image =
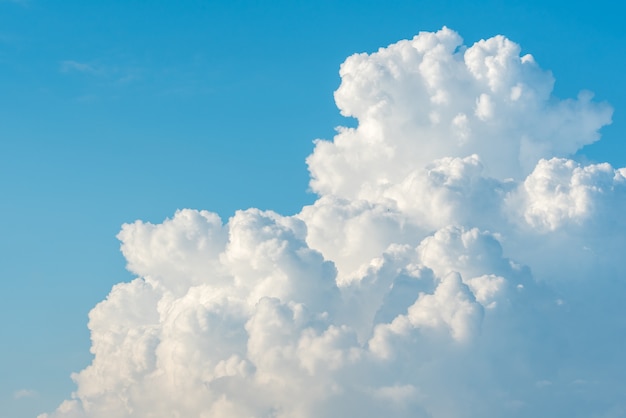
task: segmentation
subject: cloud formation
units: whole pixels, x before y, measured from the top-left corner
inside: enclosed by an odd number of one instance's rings
[[[318,140],[307,161],[318,200],[293,217],[255,209],[240,211],[226,221],[208,211],[182,210],[158,226],[140,221],[124,225],[118,237],[135,280],[117,285],[89,314],[94,362],[73,376],[78,390],[54,412],[39,417],[337,417],[341,416],[450,417],[619,416],[626,413],[623,350],[626,345],[626,325],[622,300],[626,269],[620,261],[626,238],[617,232],[626,226],[621,214],[626,202],[626,168],[615,169],[608,164],[582,165],[568,158],[583,146],[599,139],[599,129],[610,122],[613,109],[584,92],[575,99],[560,100],[551,95],[553,78],[528,55],[520,56],[520,46],[500,35],[465,47],[458,33],[446,28],[434,33],[423,33],[370,54],[354,54],[341,65],[342,82],[334,97],[342,114],[358,119],[357,128],[340,128],[332,141]]]

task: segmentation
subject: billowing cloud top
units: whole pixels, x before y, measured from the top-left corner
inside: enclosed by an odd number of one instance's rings
[[[316,192],[351,198],[373,198],[373,194],[402,183],[410,173],[440,158],[479,155],[487,175],[503,178],[520,178],[530,172],[539,159],[572,154],[584,145],[599,139],[598,129],[610,122],[612,110],[608,105],[591,102],[592,93],[582,92],[576,100],[561,101],[550,96],[554,81],[550,73],[542,70],[530,55],[520,56],[520,46],[502,36],[480,41],[469,48],[463,46],[459,34],[446,28],[436,33],[422,33],[411,40],[400,41],[371,55],[359,54],[350,57],[341,65],[342,82],[334,97],[343,115],[355,117],[359,123],[356,129],[342,129],[332,142],[318,141],[315,152],[308,159],[312,175],[312,187]]]
[[[454,31],[445,28],[435,33],[423,33],[372,53],[350,56],[341,67],[342,84],[334,95],[342,114],[358,119],[357,128],[340,128],[333,141],[318,141],[308,161],[312,188],[320,198],[291,218],[255,209],[239,211],[225,223],[214,213],[183,209],[158,226],[140,221],[124,226],[118,236],[130,270],[139,278],[118,285],[90,312],[93,364],[73,376],[78,390],[54,412],[39,417],[282,417],[516,417],[559,416],[614,417],[626,414],[623,350],[626,346],[626,325],[622,303],[626,269],[620,260],[625,243],[623,210],[626,202],[626,168],[616,169],[607,164],[584,166],[567,158],[579,148],[599,139],[598,129],[610,122],[612,109],[582,92],[577,99],[559,100],[551,95],[553,78],[528,55],[520,56],[520,46],[500,35],[467,47]]]

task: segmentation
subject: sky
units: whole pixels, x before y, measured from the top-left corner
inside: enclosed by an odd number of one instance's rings
[[[568,406],[584,416],[620,416],[626,409],[623,383],[615,384],[626,365],[617,354],[624,346],[622,238],[626,157],[625,33],[620,6],[608,2],[504,1],[181,2],[4,0],[0,6],[0,315],[4,320],[0,345],[0,408],[3,417],[146,415],[152,400],[135,395],[141,389],[154,395],[169,387],[153,376],[189,376],[188,403],[158,407],[188,416],[327,416],[364,400],[370,414],[397,407],[396,416],[534,416]],[[306,383],[314,395],[262,393],[259,382]],[[212,318],[209,325],[178,324],[184,315]],[[123,409],[105,394],[123,393],[134,412]],[[507,66],[489,72],[489,54],[501,56]],[[480,395],[499,399],[490,410],[480,409]],[[447,387],[458,395],[451,406],[441,400]],[[129,358],[115,346],[144,348]],[[258,395],[236,397],[234,384]],[[268,355],[282,352],[282,370]],[[289,331],[279,339],[272,320]],[[415,46],[402,42],[426,31]],[[401,364],[420,377],[403,376]],[[431,362],[412,362],[412,358],[436,358]],[[338,386],[326,394],[329,380]]]

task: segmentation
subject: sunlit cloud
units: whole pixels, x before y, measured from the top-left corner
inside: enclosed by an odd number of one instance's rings
[[[615,233],[615,225],[624,226],[622,211],[626,200],[626,169],[605,164],[583,165],[571,159],[578,149],[600,139],[600,129],[611,122],[612,108],[586,92],[562,101],[552,95],[554,77],[514,42],[501,35],[466,46],[457,32],[445,28],[393,44],[371,54],[355,54],[342,63],[335,99],[341,113],[358,121],[356,128],[340,128],[333,140],[318,140],[307,162],[317,200],[292,217],[255,209],[241,210],[225,221],[211,211],[181,210],[158,225],[140,221],[123,225],[118,237],[129,270],[138,278],[118,285],[89,313],[93,362],[73,377],[78,390],[54,412],[39,417],[337,417],[468,417],[603,416],[626,409],[623,352],[626,334],[621,295],[626,268],[620,260],[626,237]],[[71,61],[66,71],[92,71],[90,66]]]

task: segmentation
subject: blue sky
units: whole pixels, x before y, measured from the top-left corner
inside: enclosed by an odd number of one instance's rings
[[[256,207],[293,215],[316,197],[308,191],[308,175],[304,161],[313,149],[312,139],[333,137],[335,126],[355,124],[339,115],[331,94],[339,86],[338,66],[353,52],[372,52],[393,42],[447,26],[459,32],[467,44],[501,33],[518,43],[556,77],[555,95],[561,98],[574,97],[581,88],[593,91],[597,100],[609,102],[614,108],[613,124],[603,129],[603,140],[578,152],[580,161],[608,161],[616,167],[626,166],[626,85],[624,81],[626,33],[623,24],[623,6],[608,2],[510,1],[350,1],[330,2],[183,1],[179,2],[0,0],[0,315],[4,322],[0,344],[0,410],[12,417],[27,417],[51,410],[75,388],[68,375],[90,363],[87,312],[105,297],[113,284],[133,278],[125,269],[116,236],[122,224],[139,219],[158,223],[181,208],[209,209],[228,219],[237,209]],[[37,394],[16,399],[18,390],[31,390]]]

